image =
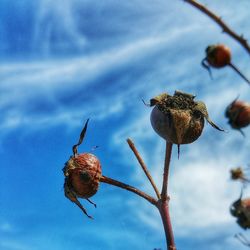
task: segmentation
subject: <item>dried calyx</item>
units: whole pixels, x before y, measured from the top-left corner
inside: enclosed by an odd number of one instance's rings
[[[65,178],[64,188],[65,196],[70,200],[76,204],[89,218],[93,218],[88,215],[86,210],[81,204],[77,198],[81,198],[85,199],[96,206],[89,198],[94,195],[97,191],[99,186],[101,176],[101,166],[100,162],[96,156],[92,154],[88,153],[84,153],[78,154],[78,147],[82,142],[84,138],[87,129],[88,119],[80,135],[79,140],[77,144],[73,146],[73,154],[70,158],[66,163],[63,169],[64,174]]]
[[[178,145],[182,144],[186,144],[194,142],[201,135],[204,125],[204,120],[205,118],[209,124],[220,131],[224,131],[213,123],[209,117],[206,106],[203,102],[199,101],[195,101],[195,96],[190,94],[178,91],[175,91],[174,95],[172,96],[166,93],[164,93],[150,100],[150,106],[154,106],[154,107],[151,113],[151,123],[154,130],[163,138],[170,142]]]

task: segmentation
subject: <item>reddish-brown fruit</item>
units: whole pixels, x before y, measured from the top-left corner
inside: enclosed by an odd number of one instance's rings
[[[222,44],[218,44],[216,45],[212,45],[207,47],[206,52],[206,59],[210,66],[217,68],[220,68],[229,65],[231,61],[231,53],[230,49],[226,46]]]
[[[249,125],[250,123],[250,105],[247,103],[242,101],[236,100],[235,99],[226,109],[225,115],[229,120],[229,124],[235,129],[240,129],[245,127]]]
[[[98,189],[101,176],[101,166],[100,162],[97,157],[92,154],[88,153],[84,153],[74,156],[72,156],[66,164],[64,172],[65,176],[65,182],[70,191],[78,197],[87,199],[94,195]]]

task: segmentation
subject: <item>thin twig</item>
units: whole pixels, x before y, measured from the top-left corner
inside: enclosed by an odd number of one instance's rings
[[[223,32],[227,33],[230,36],[242,45],[246,50],[250,55],[250,47],[248,44],[246,39],[241,35],[239,35],[232,30],[225,22],[223,22],[221,18],[213,13],[213,12],[203,5],[194,0],[184,0],[184,2],[186,2],[195,7],[208,16],[213,20],[222,28]]]
[[[163,201],[168,199],[168,183],[169,169],[171,157],[172,149],[172,143],[167,141],[166,144],[165,160],[164,164],[164,168],[163,181],[161,195]]]
[[[128,144],[131,149],[136,157],[139,163],[147,177],[151,184],[156,194],[158,199],[160,199],[161,198],[160,193],[154,182],[154,181],[148,170],[139,153],[131,139],[128,138],[127,141]]]
[[[134,187],[121,182],[110,178],[105,176],[102,176],[100,180],[101,182],[116,186],[126,190],[134,193],[145,199],[151,203],[152,204],[156,206],[157,204],[157,203],[156,199],[155,199],[149,195],[138,189],[137,189]]]

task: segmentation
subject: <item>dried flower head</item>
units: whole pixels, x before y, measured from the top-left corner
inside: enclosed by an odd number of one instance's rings
[[[156,133],[162,137],[170,142],[178,145],[191,143],[198,139],[202,132],[204,125],[204,118],[215,128],[222,131],[219,127],[212,122],[209,117],[206,106],[203,102],[199,101],[195,101],[195,96],[185,93],[176,90],[173,96],[166,93],[160,95],[150,100],[150,106],[154,106],[154,107],[151,113],[151,124]]]
[[[250,104],[236,99],[230,104],[229,104],[227,108],[226,107],[225,116],[230,120],[228,121],[232,128],[239,130],[243,135],[244,135],[243,131],[241,129],[248,126],[250,123]]]
[[[100,162],[96,156],[90,153],[86,153],[78,154],[77,148],[82,142],[86,132],[88,123],[88,119],[81,133],[79,140],[77,144],[73,146],[73,154],[70,158],[66,163],[63,169],[65,180],[64,186],[65,196],[73,202],[90,218],[93,218],[88,215],[86,210],[80,203],[77,198],[83,198],[87,200],[91,203],[95,205],[89,198],[95,194],[98,189],[101,176],[101,166]]]

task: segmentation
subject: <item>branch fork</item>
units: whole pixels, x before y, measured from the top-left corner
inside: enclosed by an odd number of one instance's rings
[[[169,211],[169,201],[170,199],[168,195],[168,181],[170,162],[172,150],[172,143],[168,142],[166,144],[165,161],[164,165],[164,169],[161,194],[159,191],[149,171],[139,153],[131,139],[127,139],[127,143],[134,154],[138,162],[149,181],[155,192],[156,198],[149,195],[139,189],[124,183],[108,177],[104,176],[101,177],[100,181],[107,184],[113,185],[131,192],[143,198],[149,202],[157,208],[161,216],[165,233],[168,250],[176,250],[172,228]]]

